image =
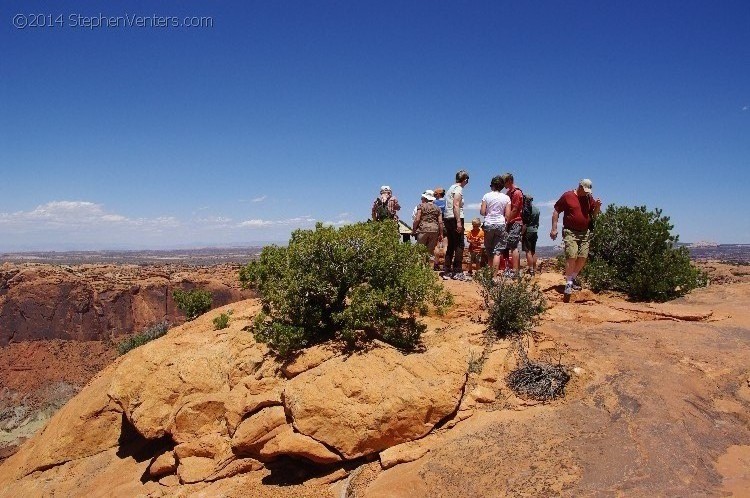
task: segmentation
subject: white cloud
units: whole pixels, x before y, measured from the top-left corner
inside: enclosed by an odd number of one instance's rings
[[[87,201],[63,201],[48,202],[24,211],[0,212],[0,251],[15,250],[44,250],[135,248],[153,247],[168,248],[196,244],[204,245],[234,243],[244,244],[255,241],[286,240],[291,231],[298,228],[311,228],[317,220],[310,215],[306,215],[277,219],[265,219],[259,216],[249,219],[239,220],[220,214],[194,215],[188,219],[182,219],[172,216],[134,217],[108,210],[105,205]],[[337,225],[348,223],[346,219],[341,218],[333,222]]]
[[[114,222],[127,221],[127,218],[121,215],[111,214],[105,214],[107,215],[103,215],[101,219],[104,221]]]
[[[310,224],[315,223],[316,219],[306,215],[306,216],[297,217],[279,221],[278,223],[282,225],[291,225],[295,226],[300,225]]]
[[[55,230],[77,230],[84,229],[88,230],[120,227],[164,228],[180,226],[180,221],[173,217],[139,218],[129,218],[120,214],[107,212],[101,204],[84,201],[53,201],[39,206],[30,211],[19,211],[11,213],[0,213],[0,225],[15,232],[31,232]]]
[[[470,204],[465,204],[464,208],[466,209],[479,210],[481,206],[481,203],[468,203]]]
[[[298,228],[312,225],[316,220],[309,216],[303,216],[286,219],[274,220],[252,219],[240,222],[237,226],[247,228],[287,227],[291,227]]]
[[[323,225],[328,226],[334,226],[338,227],[354,223],[354,222],[348,219],[339,219],[341,220],[333,221],[329,220],[323,222]]]
[[[551,208],[555,205],[556,201],[554,200],[550,200],[548,201],[538,202],[534,202],[535,205],[540,208],[544,207],[547,208]]]
[[[116,214],[106,213],[100,204],[82,201],[54,201],[38,206],[30,211],[19,211],[12,213],[0,213],[0,223],[9,226],[47,227],[70,226],[81,226],[114,223],[120,223],[128,221],[126,217]]]
[[[264,195],[263,196],[251,199],[251,202],[256,203],[264,201],[267,197],[268,196]]]
[[[238,224],[239,227],[256,228],[262,228],[272,226],[274,225],[274,222],[272,221],[257,219],[247,220],[242,222]]]
[[[743,106],[742,109],[742,111],[746,111],[750,110],[750,106]]]

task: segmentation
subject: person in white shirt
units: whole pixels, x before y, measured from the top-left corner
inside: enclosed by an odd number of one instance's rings
[[[446,194],[446,205],[444,215],[445,231],[445,235],[448,241],[444,264],[444,279],[452,278],[458,280],[464,280],[463,267],[463,251],[465,246],[464,233],[463,189],[468,184],[469,178],[469,173],[465,170],[459,170],[456,174],[456,183],[449,188]]]
[[[499,175],[492,178],[490,185],[491,191],[485,194],[482,199],[480,209],[480,213],[484,218],[484,224],[485,246],[489,260],[496,271],[500,270],[500,266],[504,251],[507,247],[508,233],[506,229],[506,222],[507,218],[510,214],[510,206],[511,202],[510,197],[501,191],[504,187],[504,178]]]

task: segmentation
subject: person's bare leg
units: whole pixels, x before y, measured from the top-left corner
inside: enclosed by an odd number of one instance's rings
[[[577,276],[585,265],[587,258],[583,257],[579,257],[575,259],[575,261],[573,271],[573,277]]]
[[[566,281],[572,281],[574,272],[576,267],[577,260],[578,258],[566,258],[566,264],[565,273]]]
[[[511,254],[512,262],[512,267],[517,276],[519,271],[520,265],[520,257],[519,250],[514,248]]]

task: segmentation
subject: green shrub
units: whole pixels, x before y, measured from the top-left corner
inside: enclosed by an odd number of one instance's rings
[[[122,355],[135,348],[145,344],[166,334],[169,329],[169,323],[165,321],[148,328],[139,334],[137,334],[120,342],[117,347],[118,354]]]
[[[624,292],[632,299],[643,300],[666,301],[683,295],[695,288],[706,285],[707,276],[691,263],[688,248],[677,246],[678,236],[670,234],[673,227],[668,216],[662,216],[662,210],[648,211],[645,206],[635,207],[617,207],[611,204],[597,219],[596,229],[592,235],[589,260],[581,276],[594,291],[607,289]]]
[[[229,323],[230,317],[233,313],[232,310],[227,311],[229,312],[223,313],[213,319],[214,329],[219,330],[227,328]]]
[[[540,287],[532,278],[525,276],[519,279],[507,278],[501,274],[497,274],[491,267],[485,267],[476,273],[475,279],[481,287],[481,293],[489,314],[489,329],[498,336],[514,335],[529,331],[539,320],[546,308],[546,300]]]
[[[553,261],[552,267],[555,271],[559,272],[564,273],[566,268],[566,258],[564,253],[556,255]]]
[[[351,348],[377,337],[400,348],[409,349],[418,345],[423,328],[416,319],[417,314],[426,314],[431,304],[440,314],[452,301],[451,295],[445,291],[426,261],[424,247],[400,243],[395,221],[369,222],[350,225],[338,229],[317,224],[315,230],[298,230],[293,233],[287,247],[272,246],[264,248],[259,258],[240,269],[240,279],[243,286],[258,289],[264,311],[255,318],[252,328],[257,340],[266,343],[282,357],[306,347],[335,337],[344,340]]]
[[[208,291],[199,289],[195,289],[188,291],[177,289],[172,294],[174,300],[178,308],[186,314],[187,321],[190,321],[210,310],[212,302],[212,294]]]

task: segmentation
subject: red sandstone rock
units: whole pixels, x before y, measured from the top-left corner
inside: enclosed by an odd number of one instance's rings
[[[294,427],[300,432],[316,439],[337,450],[349,459],[377,452],[390,446],[424,436],[440,421],[456,410],[462,396],[468,361],[468,349],[459,342],[429,349],[425,354],[404,355],[391,347],[379,347],[367,353],[335,358],[288,381],[284,395],[285,404],[294,421]]]
[[[152,477],[159,477],[174,473],[177,468],[177,463],[173,451],[167,451],[153,460],[148,469],[149,473]]]
[[[65,266],[30,264],[14,265],[5,263],[0,269],[0,347],[12,342],[48,339],[101,340],[137,332],[159,322],[182,323],[185,317],[176,308],[171,295],[173,290],[200,287],[213,293],[213,307],[222,306],[248,297],[252,294],[239,288],[238,267],[233,265],[218,265],[214,267],[184,267],[173,265],[156,266],[116,265],[91,265]]]

